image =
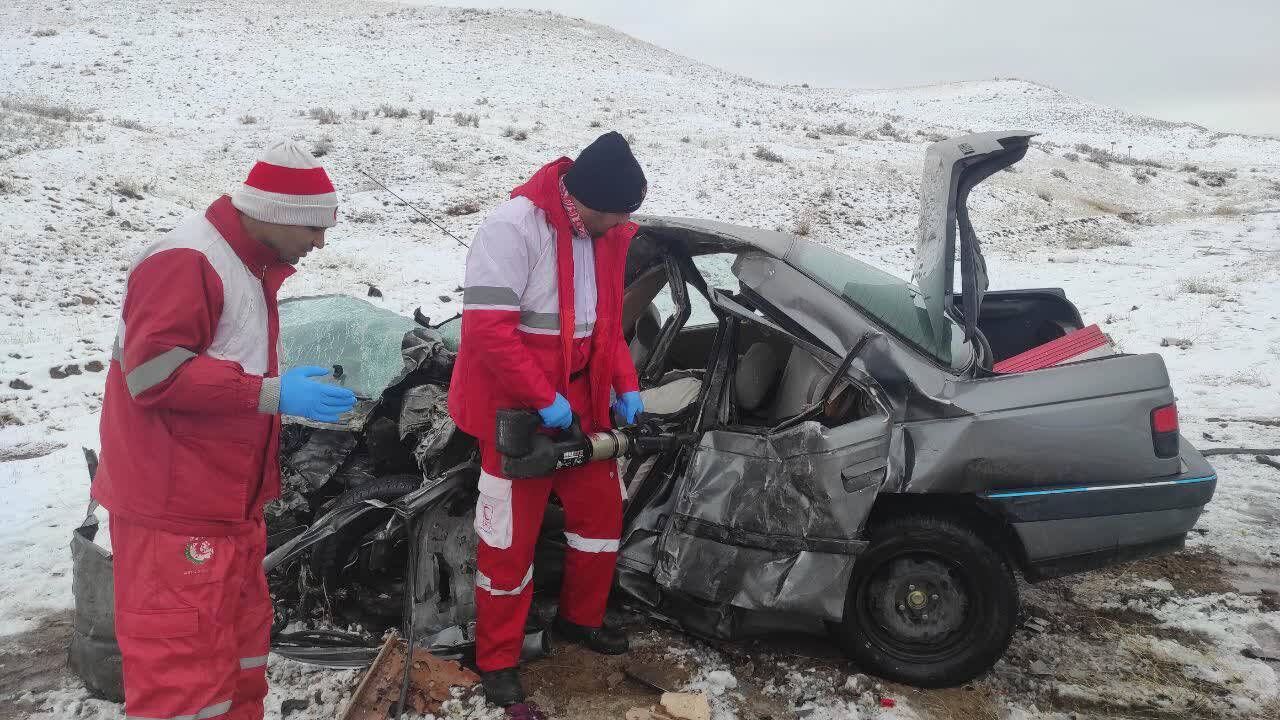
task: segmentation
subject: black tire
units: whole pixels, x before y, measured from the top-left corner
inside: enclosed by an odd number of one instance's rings
[[[1016,625],[1019,602],[1016,581],[1002,554],[973,530],[953,520],[940,517],[911,515],[890,519],[871,530],[870,545],[857,559],[846,600],[843,620],[831,628],[847,654],[868,672],[892,680],[926,688],[958,686],[988,671],[1006,650]]]

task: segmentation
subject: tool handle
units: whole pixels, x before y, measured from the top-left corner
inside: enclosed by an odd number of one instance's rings
[[[536,411],[524,409],[503,409],[496,412],[495,444],[500,454],[514,458],[525,457],[535,450],[535,438],[543,428],[541,417]],[[568,428],[552,431],[551,437],[558,441],[566,440],[585,441],[586,435],[582,429],[580,417],[574,412]]]
[[[586,435],[581,426],[581,421],[580,417],[577,413],[573,413],[569,427],[558,431],[555,437],[558,440],[586,440]]]
[[[495,443],[498,450],[501,454],[511,457],[524,457],[532,452],[534,437],[541,425],[541,417],[536,411],[524,409],[499,409],[496,414]]]

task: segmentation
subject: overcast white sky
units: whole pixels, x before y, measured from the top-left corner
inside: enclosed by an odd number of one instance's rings
[[[763,81],[841,87],[891,87],[949,81],[1014,76],[1045,83],[1076,95],[1163,119],[1193,121],[1215,129],[1280,134],[1280,0],[873,0],[632,0],[427,0],[432,4],[478,7],[523,7],[549,10],[602,23],[681,54]]]

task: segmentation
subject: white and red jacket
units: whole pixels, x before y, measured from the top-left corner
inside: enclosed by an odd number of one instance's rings
[[[144,252],[131,267],[106,387],[101,422],[102,456],[92,493],[112,514],[154,529],[198,536],[236,535],[250,531],[261,507],[279,495],[278,289],[294,268],[279,261],[275,252],[246,235],[230,199],[224,195],[202,214],[190,216]]]
[[[563,157],[543,167],[481,224],[467,258],[460,351],[455,363],[449,394],[449,413],[462,430],[484,441],[493,440],[496,411],[505,408],[541,409],[552,404],[556,393],[566,394],[571,372],[585,366],[591,389],[591,408],[574,407],[587,433],[610,427],[610,388],[619,394],[638,389],[637,375],[621,327],[623,276],[629,243],[638,228],[633,222],[617,226],[598,239],[575,238],[560,193],[560,178],[573,164]]]

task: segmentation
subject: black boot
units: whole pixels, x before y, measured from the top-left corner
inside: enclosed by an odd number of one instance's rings
[[[604,627],[588,627],[573,623],[558,615],[555,619],[553,628],[555,635],[567,641],[582,645],[598,653],[609,655],[619,655],[624,654],[628,651],[629,645],[626,633],[620,629]]]
[[[491,703],[500,707],[505,707],[524,702],[525,696],[516,667],[499,670],[481,673],[481,681],[487,700]]]

